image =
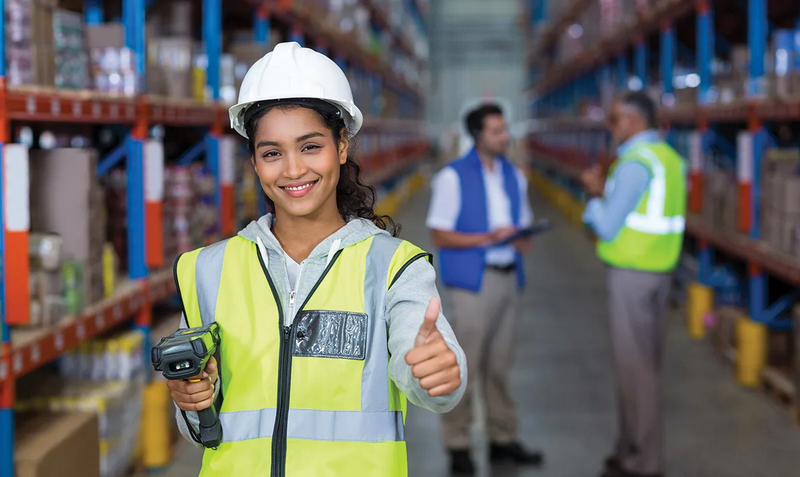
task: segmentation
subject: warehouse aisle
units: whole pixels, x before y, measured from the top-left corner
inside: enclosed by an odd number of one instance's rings
[[[513,376],[513,394],[519,406],[521,439],[546,452],[547,468],[539,470],[489,469],[484,455],[480,456],[482,475],[497,477],[592,477],[599,473],[601,461],[611,447],[616,419],[605,318],[604,268],[595,260],[590,240],[559,217],[556,211],[534,195],[534,209],[539,217],[551,217],[557,228],[537,241],[536,250],[527,263],[530,279],[519,327],[516,364]],[[730,369],[717,361],[707,343],[688,340],[679,316],[672,316],[666,360],[667,442],[668,477],[797,477],[800,430],[791,423],[786,413],[758,392],[741,390],[735,383]],[[438,437],[438,418],[428,412],[412,407],[406,423],[411,477],[446,477],[448,461]],[[426,192],[412,200],[397,218],[404,225],[402,236],[430,249],[424,218],[429,196]],[[184,443],[177,451],[176,462],[162,477],[185,477],[197,475],[200,455]],[[475,444],[483,444],[477,431]]]

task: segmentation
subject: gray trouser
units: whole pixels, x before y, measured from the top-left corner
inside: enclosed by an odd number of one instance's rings
[[[635,473],[656,474],[663,471],[663,417],[661,393],[661,363],[666,324],[666,307],[671,284],[671,274],[659,274],[619,269],[610,267],[607,272],[607,283],[609,296],[610,327],[618,395],[619,435],[616,447],[616,454],[625,470]]]
[[[488,432],[492,443],[508,444],[516,438],[516,410],[508,391],[508,381],[513,357],[512,352],[518,300],[518,289],[515,273],[504,273],[487,269],[484,275],[482,289],[477,293],[456,289],[449,289],[450,307],[447,315],[451,322],[458,340],[464,350],[470,371],[465,395],[453,411],[442,416],[442,430],[444,442],[448,449],[466,449],[470,447],[470,427],[472,423],[475,386],[482,382],[487,408]]]

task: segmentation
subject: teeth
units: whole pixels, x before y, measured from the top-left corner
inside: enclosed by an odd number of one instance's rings
[[[308,188],[312,186],[313,184],[314,183],[309,183],[304,185],[295,187],[285,187],[286,190],[297,191],[303,190]]]

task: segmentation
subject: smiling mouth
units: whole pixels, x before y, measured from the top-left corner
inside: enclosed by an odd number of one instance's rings
[[[281,186],[280,188],[284,190],[291,191],[296,191],[294,192],[306,190],[314,185],[319,181],[317,180],[310,182],[297,186]]]

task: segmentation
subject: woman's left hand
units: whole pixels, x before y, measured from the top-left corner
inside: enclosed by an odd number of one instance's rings
[[[416,338],[415,347],[406,356],[406,361],[412,368],[412,375],[419,380],[421,387],[432,397],[446,395],[458,389],[461,384],[460,370],[455,353],[449,348],[443,337],[436,327],[436,322],[438,318],[441,304],[439,298],[433,298],[429,303],[423,323]]]

